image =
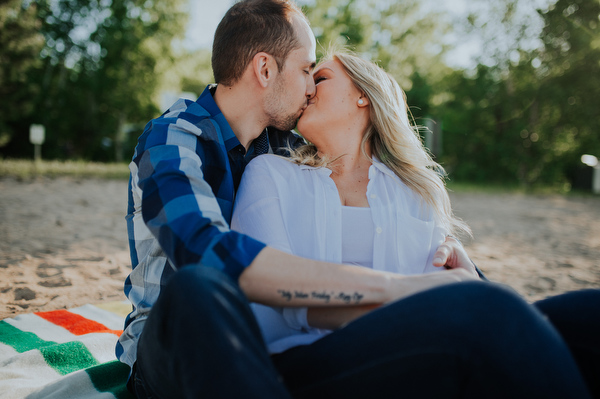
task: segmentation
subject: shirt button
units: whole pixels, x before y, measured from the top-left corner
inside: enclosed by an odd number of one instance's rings
[[[376,194],[372,194],[371,193],[370,198],[375,199],[377,198],[377,195]]]
[[[376,233],[379,234],[383,233],[382,232],[382,228],[381,227],[377,227],[376,229]]]

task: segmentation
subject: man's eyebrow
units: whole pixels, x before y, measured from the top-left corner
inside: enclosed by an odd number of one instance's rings
[[[310,70],[314,70],[316,66],[316,62],[314,61],[312,61],[309,67]]]

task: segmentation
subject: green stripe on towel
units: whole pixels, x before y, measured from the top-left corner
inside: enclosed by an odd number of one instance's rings
[[[99,364],[89,351],[85,345],[79,341],[72,341],[60,344],[52,341],[45,341],[33,333],[24,331],[17,328],[4,321],[0,321],[0,342],[12,347],[16,352],[21,353],[36,349],[40,351],[46,363],[61,375],[65,375],[71,372],[79,370]]]
[[[110,392],[118,399],[134,399],[133,395],[127,390],[126,385],[130,370],[129,366],[117,360],[109,362],[85,370],[97,390],[101,392]]]
[[[34,349],[38,349],[43,347],[57,344],[56,342],[43,340],[33,333],[23,331],[4,321],[0,321],[0,342],[9,346],[19,353],[22,353]]]
[[[71,341],[62,344],[58,344],[42,348],[39,349],[48,365],[62,375],[65,375],[69,373],[89,367],[95,366],[99,364],[97,360],[92,355],[84,344],[79,341]]]

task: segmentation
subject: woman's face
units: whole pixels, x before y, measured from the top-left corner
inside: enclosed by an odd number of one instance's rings
[[[340,62],[336,60],[332,60],[319,65],[314,72],[314,79],[316,86],[315,96],[309,100],[308,105],[298,122],[297,128],[305,138],[320,148],[319,144],[325,140],[340,140],[344,137],[334,137],[346,134],[357,124],[357,118],[364,119],[364,112],[357,112],[365,107],[358,104],[362,94],[353,83]],[[363,96],[363,104],[367,105],[366,100]]]

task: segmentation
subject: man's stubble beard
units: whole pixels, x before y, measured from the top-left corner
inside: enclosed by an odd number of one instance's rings
[[[294,129],[297,123],[299,107],[293,114],[283,114],[287,111],[283,109],[282,105],[283,105],[282,101],[285,97],[286,91],[281,77],[278,77],[274,91],[267,101],[266,108],[268,118],[268,126],[271,126],[283,131],[288,131]]]

